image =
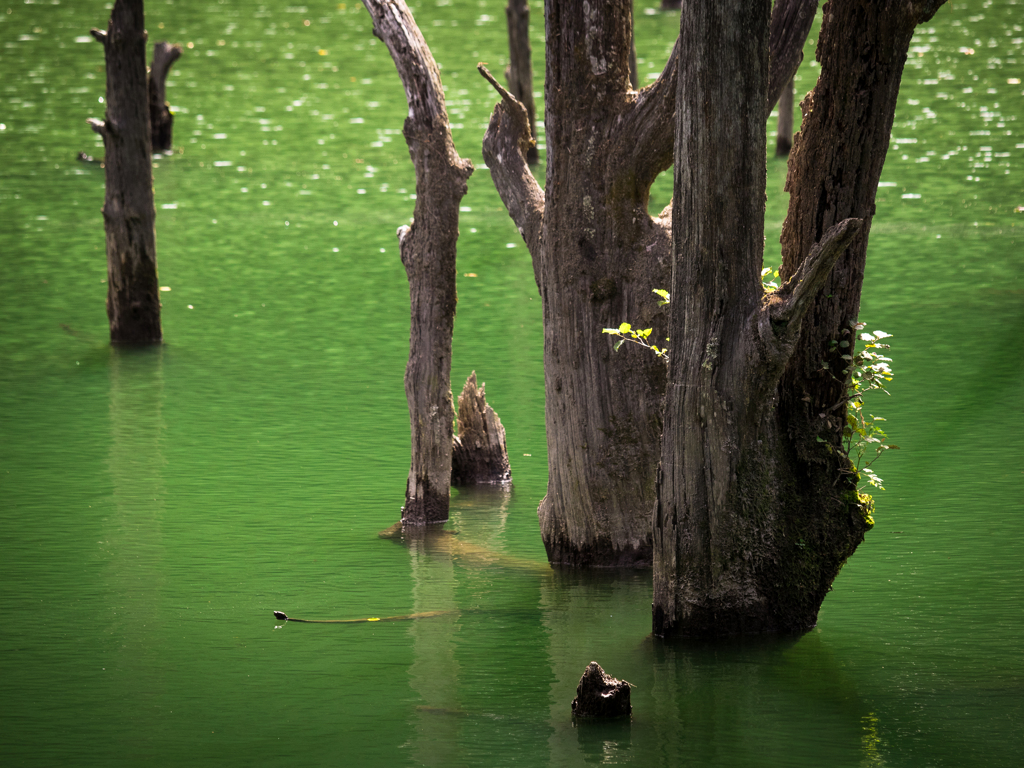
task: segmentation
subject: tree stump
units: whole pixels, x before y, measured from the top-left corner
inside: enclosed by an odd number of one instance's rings
[[[458,400],[457,435],[453,436],[452,475],[451,485],[506,484],[511,482],[510,466],[507,454],[504,428],[494,410],[486,403],[484,385],[477,387],[475,370],[468,378]]]
[[[112,10],[107,32],[91,29],[92,35],[104,45],[106,66],[106,114],[104,120],[90,119],[88,124],[103,138],[105,149],[106,190],[103,211],[105,225],[108,272],[107,310],[112,343],[141,344],[161,343],[162,339],[155,239],[155,208],[153,191],[146,67],[146,38],[142,0],[117,0]]]
[[[182,54],[181,45],[173,45],[167,42],[158,42],[154,48],[154,54],[149,73],[148,90],[151,131],[152,153],[170,152],[172,148],[172,132],[173,116],[165,99],[165,85],[171,66]]]
[[[577,687],[577,694],[571,705],[573,716],[579,718],[598,718],[607,719],[627,717],[631,715],[630,683],[608,676],[597,662],[592,661],[587,667]]]

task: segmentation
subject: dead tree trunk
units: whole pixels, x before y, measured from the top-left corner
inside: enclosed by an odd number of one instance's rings
[[[529,0],[509,0],[506,10],[509,38],[509,66],[506,71],[509,91],[526,107],[529,122],[530,136],[536,140],[536,109],[533,94],[533,76],[531,52],[529,37]],[[539,158],[537,146],[534,142],[527,150],[527,163],[535,166]]]
[[[804,126],[790,162],[791,207],[784,230],[784,283],[778,291],[765,294],[758,279],[763,250],[765,130],[764,111],[768,78],[767,35],[769,0],[724,0],[710,5],[693,0],[683,7],[677,119],[674,227],[675,252],[670,327],[673,346],[654,531],[654,630],[657,635],[701,637],[808,630],[815,623],[818,610],[838,571],[871,526],[871,499],[858,492],[855,472],[841,445],[841,430],[828,415],[846,394],[840,365],[823,372],[821,360],[830,360],[829,344],[857,317],[867,238],[876,186],[887,146],[902,68],[914,26],[932,15],[942,0],[884,6],[865,0],[831,0],[826,8],[819,48],[822,76],[805,105]]]
[[[374,33],[387,45],[406,91],[410,110],[403,129],[416,172],[416,199],[413,224],[398,228],[401,256],[410,284],[411,315],[410,352],[404,380],[410,413],[413,455],[401,521],[415,525],[443,522],[448,519],[454,409],[451,398],[450,376],[452,335],[456,304],[456,252],[459,206],[474,168],[470,161],[460,158],[452,141],[439,70],[404,0],[363,0],[373,20]]]
[[[89,119],[89,125],[104,139],[106,190],[103,211],[105,225],[108,274],[107,314],[109,319],[111,342],[118,344],[152,344],[162,342],[155,239],[155,211],[152,176],[146,69],[146,38],[142,0],[117,0],[112,11],[107,31],[91,30],[92,35],[104,45],[107,79],[105,120]]]
[[[153,153],[170,152],[172,148],[172,134],[173,116],[166,101],[166,82],[171,66],[182,54],[181,45],[172,45],[166,42],[158,42],[154,47],[154,54],[149,74],[148,89],[152,147]]]
[[[650,187],[657,175],[671,166],[674,99],[674,63],[649,87],[634,92],[629,81],[632,0],[593,3],[582,0],[546,2],[547,56],[545,86],[547,181],[543,191],[524,162],[529,138],[526,110],[494,82],[502,96],[485,135],[483,151],[497,189],[530,250],[543,304],[546,416],[549,457],[548,492],[539,509],[542,534],[551,563],[578,566],[633,566],[651,563],[650,526],[661,424],[660,415],[665,378],[664,362],[640,349],[615,352],[601,329],[628,320],[661,329],[663,315],[651,290],[667,283],[671,244],[667,217],[653,218],[647,212]]]
[[[784,88],[778,102],[778,116],[775,154],[778,158],[788,156],[792,147],[794,126],[793,119],[794,94],[795,90],[794,81],[790,81],[788,87]]]
[[[506,448],[505,431],[498,416],[486,401],[483,384],[478,389],[475,370],[468,378],[458,400],[457,434],[453,439],[452,471],[451,484],[457,486],[480,485],[503,485],[511,482],[511,472]]]

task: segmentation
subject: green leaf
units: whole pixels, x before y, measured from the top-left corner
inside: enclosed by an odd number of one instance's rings
[[[631,329],[631,325],[627,322],[623,322],[619,327],[618,331],[622,334],[628,333]]]
[[[614,351],[618,351],[619,349],[625,341],[627,339],[618,339],[620,340],[616,341],[613,347]]]

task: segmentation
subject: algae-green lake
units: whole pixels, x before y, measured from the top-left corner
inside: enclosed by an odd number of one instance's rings
[[[408,467],[409,426],[402,381],[408,342],[408,292],[394,231],[413,214],[414,175],[401,132],[407,104],[392,63],[359,2],[290,5],[276,2],[153,0],[146,5],[149,36],[187,46],[168,83],[176,150],[153,163],[165,346],[148,350],[112,349],[106,338],[102,168],[75,158],[104,151],[84,120],[103,116],[104,65],[89,27],[105,27],[110,6],[98,0],[10,0],[0,8],[0,553],[0,749],[8,766],[264,765],[445,766],[1014,766],[1024,751],[1024,364],[1019,345],[1024,332],[1024,5],[1015,0],[948,2],[913,40],[873,225],[861,320],[893,334],[893,395],[868,402],[900,447],[875,465],[888,490],[877,494],[876,526],[839,576],[815,630],[799,638],[668,646],[650,640],[650,573],[556,573],[546,566],[535,512],[546,485],[541,312],[528,255],[484,168],[479,144],[496,97],[474,68],[481,60],[500,73],[508,56],[503,2],[424,0],[413,7],[444,78],[456,146],[478,166],[462,204],[453,382],[475,370],[507,431],[514,489],[454,492],[448,542],[398,543],[376,535],[398,519]],[[634,684],[632,723],[574,729],[568,709],[579,677],[591,659]],[[641,80],[660,70],[678,30],[678,18],[643,0],[635,8]],[[767,229],[771,259],[785,210],[784,162],[771,159]],[[434,619],[342,625],[282,624],[272,610],[308,618],[363,618],[446,610]],[[541,91],[543,28],[540,3],[532,3],[535,89]],[[796,86],[802,95],[813,85],[813,32]],[[654,203],[667,203],[671,178],[658,183]]]

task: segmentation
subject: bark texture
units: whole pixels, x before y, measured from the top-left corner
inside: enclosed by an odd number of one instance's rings
[[[106,66],[106,113],[103,120],[89,119],[89,124],[104,140],[106,189],[103,213],[105,226],[108,275],[107,311],[110,327],[111,342],[117,344],[153,344],[162,342],[155,234],[155,211],[152,176],[146,66],[146,38],[142,0],[117,0],[112,11],[107,31],[91,30],[92,35],[104,46]]]
[[[593,3],[581,0],[545,3],[547,45],[545,96],[547,179],[542,191],[524,160],[529,138],[526,109],[492,80],[502,96],[485,135],[483,151],[495,185],[529,249],[543,304],[546,416],[549,457],[549,489],[538,514],[550,563],[577,566],[637,566],[651,563],[650,525],[661,425],[660,415],[666,371],[663,362],[641,349],[612,352],[612,342],[600,329],[628,320],[662,331],[665,321],[651,290],[667,283],[670,254],[669,220],[648,215],[649,188],[657,175],[671,166],[675,83],[674,57],[658,81],[637,92],[629,84],[632,3],[628,0]]]
[[[460,158],[452,141],[439,70],[405,2],[401,0],[363,0],[373,20],[374,33],[387,45],[406,91],[409,108],[403,131],[416,172],[416,200],[413,224],[398,228],[401,257],[409,280],[411,308],[410,353],[405,375],[405,385],[411,420],[412,458],[401,521],[406,524],[440,523],[448,519],[454,413],[450,384],[451,345],[456,303],[456,251],[459,206],[474,168],[470,161]]]
[[[650,291],[668,284],[671,243],[668,210],[653,218],[647,211],[651,182],[672,164],[678,45],[656,83],[637,91],[629,83],[633,9],[630,1],[549,0],[545,5],[546,53],[545,102],[547,161],[545,189],[541,190],[524,159],[531,137],[526,108],[490,78],[501,96],[484,140],[484,156],[498,191],[530,250],[544,310],[546,419],[549,453],[549,490],[539,509],[541,529],[551,563],[572,566],[637,566],[651,563],[651,514],[654,504],[666,369],[662,361],[631,344],[614,354],[611,340],[599,331],[627,320],[664,338],[665,314]],[[802,46],[804,37],[781,36],[779,45]],[[786,0],[784,5],[790,19],[798,0]]]
[[[529,0],[509,0],[506,11],[509,39],[509,66],[506,71],[509,92],[523,104],[527,111],[531,138],[536,138],[536,109],[533,93],[533,74],[530,42],[529,37]],[[535,165],[539,160],[538,150],[534,142],[527,150],[526,158],[529,165]]]
[[[149,73],[148,87],[152,152],[170,152],[172,148],[172,138],[173,116],[166,101],[166,81],[171,67],[182,54],[181,45],[174,45],[161,41],[154,46],[154,53]]]
[[[818,55],[823,67],[818,85],[805,103],[803,128],[795,143],[808,153],[790,160],[791,207],[784,230],[784,283],[776,293],[764,294],[757,276],[763,254],[765,123],[756,106],[767,102],[767,1],[726,0],[712,5],[691,0],[682,13],[676,156],[675,264],[670,330],[674,342],[654,531],[654,633],[667,637],[702,637],[806,630],[815,624],[818,610],[838,571],[871,526],[869,498],[859,494],[852,465],[841,449],[841,431],[826,413],[846,395],[841,366],[821,370],[829,345],[857,317],[866,243],[877,182],[888,141],[902,67],[914,25],[933,14],[939,3],[902,4],[896,9],[863,0],[833,0],[826,6]]]
[[[462,486],[486,484],[503,485],[511,482],[511,472],[506,447],[505,430],[493,408],[486,402],[484,386],[477,387],[475,370],[468,378],[458,399],[457,435],[453,439],[451,485]]]

